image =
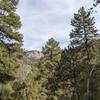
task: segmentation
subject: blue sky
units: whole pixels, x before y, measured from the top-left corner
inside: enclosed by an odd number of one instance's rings
[[[60,45],[63,49],[69,42],[69,31],[70,33],[72,26],[71,28],[70,22],[72,17],[73,19],[73,13],[78,11],[77,10],[82,6],[86,6],[84,7],[88,8],[92,6],[92,1],[94,0],[20,0],[18,7],[17,12],[21,17],[22,27],[20,30],[24,37],[24,45],[23,47],[28,50],[35,50],[33,49],[41,50],[41,48],[49,38],[53,37],[58,41],[60,42]],[[99,23],[100,15],[100,11],[97,12],[99,13],[95,13],[96,23],[96,25],[98,29],[100,28]]]

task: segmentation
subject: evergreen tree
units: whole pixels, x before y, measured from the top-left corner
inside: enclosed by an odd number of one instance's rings
[[[82,57],[80,51],[79,53],[80,48],[78,47],[79,48],[74,47],[71,45],[69,45],[68,48],[67,48],[62,51],[60,63],[58,68],[56,69],[55,80],[57,83],[57,87],[58,95],[59,99],[58,100],[82,100],[81,97],[82,99],[82,94],[84,94],[80,91],[83,90],[84,92],[84,89],[82,85],[83,85],[81,81],[82,81],[82,79],[81,74],[84,68],[83,67],[81,64],[82,64],[82,59],[81,59]]]
[[[52,76],[55,70],[56,65],[60,60],[61,52],[61,48],[60,50],[59,44],[55,39],[51,38],[52,39],[49,39],[44,47],[42,48],[43,58],[40,59],[43,61],[42,64],[44,68],[42,69],[44,69],[44,73],[47,75],[45,75],[48,79],[48,77]]]
[[[94,17],[91,17],[91,13],[87,11],[87,13],[84,8],[83,6],[78,12],[78,14],[74,14],[74,19],[72,19],[71,24],[74,28],[70,34],[70,38],[72,39],[71,43],[72,41],[72,45],[76,46],[86,44],[86,47],[90,41],[91,42],[93,39],[96,39],[98,34],[97,35],[97,30],[94,25],[95,24],[94,19]]]
[[[43,82],[43,86],[46,91],[45,93],[47,94],[47,100],[56,100],[53,98],[55,98],[54,94],[55,96],[54,91],[55,91],[53,87],[52,89],[52,83],[54,85],[55,84],[53,78],[54,74],[56,70],[55,70],[58,65],[59,62],[61,57],[61,50],[59,46],[59,44],[55,39],[51,38],[52,39],[49,39],[44,47],[43,46],[42,52],[44,56],[41,58],[41,66],[40,71],[42,75],[41,77],[42,77]]]
[[[21,50],[22,42],[22,36],[18,31],[18,30],[21,26],[20,17],[15,13],[16,9],[16,5],[17,6],[19,0],[0,0],[0,83],[2,84],[6,84],[15,79],[15,70],[18,66],[17,59],[21,57],[21,56],[22,48]]]
[[[94,17],[91,17],[91,13],[87,11],[86,12],[83,6],[82,9],[81,7],[77,14],[74,14],[74,18],[71,22],[71,24],[74,28],[70,34],[71,42],[74,47],[79,46],[81,46],[82,49],[81,50],[82,54],[84,58],[82,58],[84,62],[84,66],[86,66],[87,83],[87,100],[93,100],[92,93],[93,91],[91,90],[90,83],[91,78],[94,71],[96,67],[94,62],[93,61],[95,58],[93,41],[98,38],[99,35],[97,33],[97,29],[95,27]]]

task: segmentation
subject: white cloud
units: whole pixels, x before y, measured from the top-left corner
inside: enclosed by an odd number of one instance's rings
[[[24,36],[24,46],[25,48],[30,50],[33,49],[41,49],[41,48],[44,44],[49,38],[53,37],[60,42],[62,48],[68,44],[69,38],[68,36],[71,29],[70,22],[71,18],[73,17],[73,13],[78,11],[77,10],[83,5],[85,5],[87,7],[91,6],[92,2],[91,4],[89,0],[20,0],[20,1],[17,12],[21,16],[21,20],[23,25],[20,31]]]

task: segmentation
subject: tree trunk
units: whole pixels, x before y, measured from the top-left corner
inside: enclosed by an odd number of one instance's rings
[[[91,78],[93,74],[94,69],[95,71],[96,66],[94,65],[91,70],[89,74],[89,76],[87,80],[87,100],[93,100],[91,92],[92,92],[90,89],[90,84]]]

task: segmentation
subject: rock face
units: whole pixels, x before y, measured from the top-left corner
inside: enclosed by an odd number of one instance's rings
[[[17,82],[22,84],[25,80],[28,75],[31,71],[31,66],[26,62],[28,61],[23,60],[19,62],[19,66],[20,66],[17,70],[17,81],[16,79]]]
[[[27,51],[26,54],[27,57],[31,58],[35,57],[33,58],[40,59],[43,55],[40,51],[34,50],[30,50],[32,51]]]
[[[35,67],[35,64],[39,62],[38,61],[43,55],[40,51],[34,50],[30,51],[25,52],[22,60],[18,61],[19,62],[19,66],[20,66],[17,70],[17,80],[16,81],[20,83],[23,83],[27,77],[29,73],[30,73],[33,66]]]

